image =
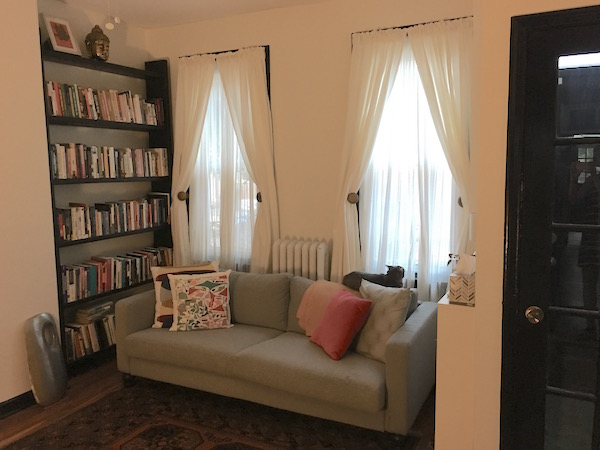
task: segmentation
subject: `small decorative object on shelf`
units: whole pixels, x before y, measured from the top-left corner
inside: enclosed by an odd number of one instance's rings
[[[46,27],[53,50],[77,55],[81,55],[78,45],[72,34],[71,29],[67,21],[57,18],[44,16]]]
[[[107,61],[109,56],[110,41],[108,37],[104,34],[99,25],[95,25],[89,34],[85,37],[85,44],[91,58],[96,59],[103,61]]]
[[[451,304],[456,304],[470,306],[475,306],[475,282],[476,260],[475,254],[471,255],[465,254],[458,255],[450,254],[450,259],[449,264],[453,261],[456,265],[455,269],[450,276],[449,283],[448,297]]]

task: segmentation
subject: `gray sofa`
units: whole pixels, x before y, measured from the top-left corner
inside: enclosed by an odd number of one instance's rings
[[[232,272],[230,276],[230,301],[233,327],[224,329],[177,332],[153,328],[155,299],[152,290],[119,301],[116,305],[117,361],[119,371],[127,374],[170,383],[263,404],[278,408],[376,430],[406,435],[435,383],[437,303],[423,302],[389,340],[386,349],[386,364],[349,350],[339,361],[332,360],[318,345],[311,342],[297,322],[296,312],[305,291],[312,282],[306,278],[284,274],[249,274]]]

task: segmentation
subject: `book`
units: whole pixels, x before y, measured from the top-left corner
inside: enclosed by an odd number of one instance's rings
[[[113,303],[109,301],[86,307],[82,307],[76,310],[76,322],[80,324],[88,324],[93,322],[104,316],[112,311],[113,307]]]

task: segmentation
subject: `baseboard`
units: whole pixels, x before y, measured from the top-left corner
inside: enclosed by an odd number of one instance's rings
[[[32,391],[28,391],[18,396],[8,400],[0,403],[0,419],[3,419],[17,412],[35,404],[36,402]]]

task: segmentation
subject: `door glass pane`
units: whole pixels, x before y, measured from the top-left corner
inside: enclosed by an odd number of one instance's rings
[[[594,429],[598,380],[599,326],[598,302],[600,263],[600,65],[599,55],[580,55],[575,58],[560,58],[559,64],[557,90],[556,141],[554,152],[554,181],[552,247],[552,286],[548,320],[545,449],[591,449],[597,440]]]
[[[546,415],[545,450],[568,450],[591,449],[591,443],[593,416],[593,404],[589,402],[561,396],[547,394],[546,399]]]

